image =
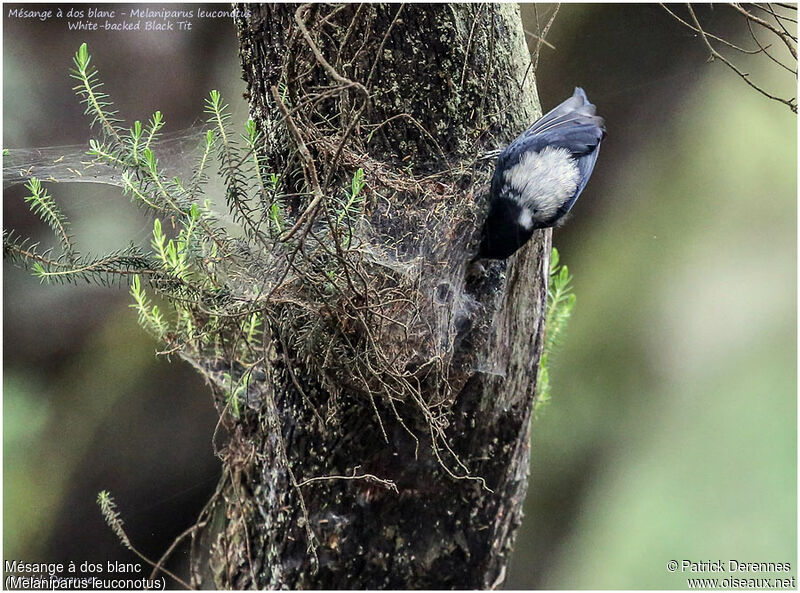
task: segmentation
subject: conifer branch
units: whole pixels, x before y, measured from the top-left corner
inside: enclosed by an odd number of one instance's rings
[[[99,124],[104,135],[118,145],[122,145],[122,131],[118,125],[117,111],[112,109],[113,104],[105,93],[101,90],[103,83],[99,81],[97,69],[91,65],[91,57],[88,52],[87,44],[83,42],[73,58],[75,68],[71,70],[71,77],[78,80],[80,84],[73,88],[82,99],[82,103],[86,104],[85,114],[93,116],[92,127]]]
[[[134,547],[124,529],[124,525],[112,496],[104,490],[98,493],[97,502],[104,519],[123,545],[138,557],[152,567],[157,568],[188,590],[193,590],[193,587],[164,567],[158,566],[151,560],[145,556]]]
[[[70,259],[74,259],[77,255],[72,244],[72,240],[69,230],[69,221],[57,206],[49,193],[41,184],[38,178],[32,177],[25,185],[31,194],[23,198],[33,213],[39,216],[52,230],[60,242],[64,254]]]

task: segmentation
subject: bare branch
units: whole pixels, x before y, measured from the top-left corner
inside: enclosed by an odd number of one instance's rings
[[[767,98],[787,105],[793,112],[797,113],[797,97],[784,98],[774,94],[752,80],[749,72],[745,72],[715,47],[715,42],[741,53],[750,55],[763,54],[766,58],[792,74],[796,79],[797,75],[796,62],[797,58],[796,47],[796,38],[788,32],[782,21],[795,22],[791,19],[777,14],[769,4],[766,8],[758,5],[753,5],[763,11],[770,13],[777,22],[777,26],[745,9],[740,4],[734,3],[729,4],[730,7],[745,17],[747,26],[751,39],[755,42],[757,49],[751,50],[746,49],[704,29],[699,20],[691,4],[685,4],[690,17],[688,21],[662,3],[662,8],[679,23],[700,37],[709,52],[709,61],[719,60],[734,72],[752,88]],[[788,50],[794,60],[794,67],[782,61],[769,51],[773,44],[762,42],[753,28],[754,23],[777,38]],[[796,10],[796,7],[788,5],[776,5],[784,8]]]
[[[749,12],[736,3],[732,3],[729,5],[746,17],[748,20],[758,24],[772,32],[783,41],[789,51],[794,58],[797,59],[797,54],[795,45],[796,41],[787,31],[779,29],[767,21],[760,18]]]
[[[537,71],[541,48],[546,42],[545,40],[548,33],[554,22],[560,8],[560,4],[557,3],[548,21],[537,37],[537,44],[534,52],[533,61],[533,69],[534,73]],[[550,48],[555,49],[551,44],[547,44]]]

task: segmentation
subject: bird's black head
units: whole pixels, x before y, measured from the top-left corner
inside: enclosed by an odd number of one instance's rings
[[[536,226],[532,224],[529,229],[521,224],[522,209],[516,200],[503,197],[491,201],[488,215],[483,230],[479,251],[475,259],[506,259],[515,252],[530,239]]]

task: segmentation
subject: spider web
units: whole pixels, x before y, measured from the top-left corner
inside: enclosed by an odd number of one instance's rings
[[[122,171],[98,161],[88,154],[88,144],[32,148],[13,148],[4,150],[3,163],[3,189],[23,183],[34,177],[44,182],[95,183],[122,187]],[[153,145],[153,150],[159,161],[160,168],[182,179],[190,179],[203,146],[204,126],[196,125],[176,132],[163,134]]]

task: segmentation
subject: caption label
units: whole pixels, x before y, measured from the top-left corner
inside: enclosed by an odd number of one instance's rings
[[[34,590],[57,589],[102,589],[109,590],[132,589],[151,589],[164,590],[166,585],[164,577],[151,579],[141,576],[143,568],[142,563],[126,563],[111,561],[104,563],[81,562],[55,563],[32,563],[15,560],[5,560],[4,565],[5,578],[4,583],[6,590],[21,589]]]
[[[33,7],[8,9],[8,17],[23,20],[42,21],[59,20],[64,22],[68,30],[75,31],[191,31],[193,24],[200,20],[217,19],[229,19],[250,16],[250,11],[246,9],[220,10],[200,7],[176,9],[138,7],[122,10],[115,7],[96,7],[81,5],[68,8],[47,8]]]

